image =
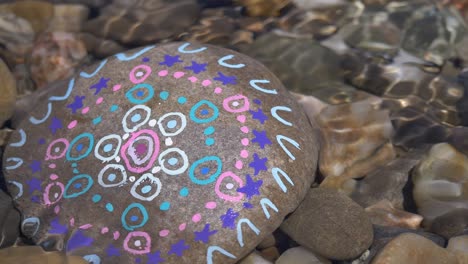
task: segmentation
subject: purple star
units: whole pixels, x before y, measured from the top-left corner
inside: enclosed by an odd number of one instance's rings
[[[83,247],[90,247],[92,244],[94,240],[93,238],[85,236],[81,230],[79,230],[67,241],[67,245],[66,252],[70,252],[74,250],[75,249]]]
[[[192,65],[190,66],[184,67],[184,69],[191,70],[196,74],[200,73],[201,72],[206,71],[206,69],[207,63],[201,64],[196,63],[198,62],[192,61]]]
[[[109,257],[114,256],[119,256],[121,255],[119,249],[115,247],[111,244],[106,250],[106,252]]]
[[[259,120],[261,124],[265,124],[264,123],[268,118],[263,112],[261,109],[256,110],[258,111],[249,110],[252,115],[252,118],[255,119]]]
[[[194,232],[195,236],[195,241],[201,241],[206,244],[210,241],[209,240],[210,236],[215,234],[219,231],[216,230],[210,231],[210,224],[206,224],[203,230],[199,232]]]
[[[253,156],[254,160],[248,165],[253,168],[254,168],[254,176],[258,175],[259,172],[263,170],[267,172],[267,168],[265,163],[267,162],[267,158],[259,158],[258,154],[256,153],[255,152]]]
[[[41,191],[41,183],[42,183],[39,179],[35,178],[32,178],[29,180],[25,182],[29,185],[29,189],[30,193],[32,193],[36,190]]]
[[[33,160],[31,164],[29,166],[31,169],[32,173],[35,173],[41,171],[41,162],[37,160]]]
[[[237,83],[236,80],[237,78],[234,76],[227,76],[220,72],[218,72],[218,77],[214,78],[214,80],[220,81],[224,84],[223,85],[231,84],[235,85]]]
[[[61,225],[58,219],[59,218],[56,218],[50,222],[52,223],[50,224],[51,228],[48,232],[50,234],[65,234],[69,231],[68,230],[66,225]]]
[[[179,55],[174,56],[166,55],[164,57],[164,61],[159,63],[159,65],[167,65],[165,66],[172,67],[175,63],[179,63],[184,61],[180,60]]]
[[[63,128],[63,126],[61,120],[55,117],[53,117],[51,121],[51,123],[49,127],[50,130],[53,135],[55,135],[58,129]]]
[[[142,58],[142,62],[148,62],[151,60],[147,57],[143,57],[145,58]]]
[[[156,264],[161,263],[165,261],[165,259],[161,258],[161,252],[159,251],[155,251],[157,252],[147,254],[148,258],[148,263],[152,264]]]
[[[107,82],[111,79],[109,78],[105,78],[101,77],[98,83],[95,84],[90,87],[90,89],[96,89],[94,95],[96,95],[100,93],[101,89],[107,88]]]
[[[252,131],[256,138],[252,139],[252,142],[258,143],[261,149],[264,149],[265,145],[271,145],[272,143],[268,138],[266,134],[266,131],[260,131],[254,130]]]
[[[246,180],[246,184],[242,187],[238,188],[237,191],[245,194],[249,200],[255,195],[260,195],[259,188],[262,186],[263,182],[262,180],[254,181],[249,174],[248,176],[247,174]]]
[[[222,227],[225,228],[235,229],[235,224],[236,218],[241,214],[234,212],[232,208],[229,208],[226,213],[219,218],[223,221],[223,223]]]
[[[258,105],[261,105],[261,101],[258,99],[254,99],[253,102]]]
[[[73,103],[67,105],[67,108],[70,108],[72,111],[72,113],[76,113],[78,109],[82,108],[84,105],[83,106],[83,101],[85,98],[85,96],[75,96]]]
[[[174,254],[180,257],[183,255],[183,251],[187,250],[190,248],[188,244],[187,246],[185,243],[185,240],[181,239],[183,240],[179,240],[179,242],[172,244],[171,248],[168,252],[168,255]]]

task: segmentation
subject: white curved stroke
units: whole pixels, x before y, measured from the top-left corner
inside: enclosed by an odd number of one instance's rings
[[[218,60],[218,64],[225,67],[230,68],[237,69],[245,67],[245,64],[240,63],[238,64],[232,64],[225,62],[228,60],[232,60],[230,59],[235,58],[233,57],[235,56],[230,54],[223,57]]]
[[[155,177],[152,173],[146,173],[136,181],[133,185],[130,191],[130,194],[137,199],[144,201],[151,201],[155,198],[160,194],[162,188],[162,184],[159,178]],[[150,181],[151,184],[155,184],[157,188],[155,193],[147,197],[141,195],[136,192],[138,186],[144,182],[145,181]]]
[[[50,115],[52,110],[52,104],[49,102],[47,106],[48,108],[46,115],[41,119],[38,119],[34,117],[30,117],[29,121],[33,124],[37,125],[42,123],[46,121]]]
[[[178,50],[180,53],[184,53],[189,54],[198,53],[203,51],[207,49],[206,47],[202,47],[198,49],[194,50],[186,50],[187,47],[191,45],[191,44],[187,42],[188,43],[185,43],[180,46],[179,46]]]
[[[18,131],[21,137],[19,141],[14,143],[10,143],[9,146],[12,147],[22,147],[26,142],[27,137],[25,131],[23,129],[19,129]]]
[[[95,76],[104,66],[107,62],[107,59],[106,59],[102,61],[101,62],[97,68],[96,68],[94,72],[90,73],[84,72],[85,71],[80,72],[80,76],[84,78],[91,78]]]
[[[51,101],[59,101],[66,100],[70,95],[74,87],[75,80],[73,77],[69,82],[67,90],[65,94],[66,95],[60,96],[52,96],[48,99]]]
[[[114,56],[121,61],[129,61],[134,59],[147,52],[155,47],[155,45],[151,45],[143,48],[139,51],[134,53],[134,54],[127,56],[127,55],[123,53],[119,53]]]

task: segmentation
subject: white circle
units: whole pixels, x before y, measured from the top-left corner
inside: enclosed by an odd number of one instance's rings
[[[122,136],[122,137],[124,140],[128,139],[130,135],[128,134],[130,133],[127,133]]]
[[[188,158],[185,152],[181,150],[178,148],[170,148],[159,154],[158,161],[161,168],[166,174],[171,175],[177,175],[182,173],[185,172],[189,165]],[[164,157],[169,154],[174,152],[179,154],[181,159],[177,160],[182,160],[181,164],[182,164],[179,168],[175,169],[168,169],[164,166],[165,161]],[[178,164],[180,164],[179,161]]]
[[[153,119],[151,120],[150,120],[148,124],[149,124],[150,127],[154,127],[157,123],[157,120]]]
[[[129,176],[129,181],[132,182],[133,182],[137,179],[133,176],[131,176],[130,178]]]
[[[151,115],[151,110],[148,106],[142,105],[136,105],[127,111],[123,118],[122,123],[123,128],[125,132],[129,133],[134,132],[140,127],[147,123]],[[139,111],[137,110],[142,110],[146,113],[143,119],[142,117],[142,121],[135,123],[136,122],[131,122],[130,128],[128,122],[127,124],[127,119],[129,116],[133,116],[135,111]]]
[[[172,146],[173,144],[172,138],[169,137],[165,139],[165,142],[166,146]]]
[[[118,157],[120,148],[122,143],[122,140],[119,135],[115,134],[111,134],[104,137],[99,140],[94,150],[94,154],[96,158],[104,162],[108,162]],[[105,145],[106,141],[111,140],[113,140],[111,139],[117,140],[117,144],[111,144],[117,146],[113,146],[114,152],[109,155],[106,154],[105,156],[101,155],[101,153],[99,153],[100,147],[100,146],[104,144]]]
[[[150,173],[145,173],[134,183],[130,191],[130,194],[134,197],[141,200],[146,201],[151,201],[155,198],[160,194],[162,188],[162,184],[160,180],[156,177]],[[156,190],[154,193],[144,194],[137,193],[137,187],[142,184],[148,184],[149,181],[153,186],[150,187],[156,186]],[[134,178],[133,176],[129,178],[132,182],[132,177]]]
[[[230,190],[231,189],[235,186],[231,183],[227,183],[226,186],[226,188]]]
[[[127,179],[127,174],[125,169],[122,165],[118,164],[108,164],[99,172],[98,177],[98,182],[101,186],[106,188],[111,187],[115,187],[121,185],[125,183]],[[122,179],[118,182],[109,184],[105,183],[103,178],[106,171],[111,168],[116,169],[120,171],[122,176]]]
[[[160,131],[161,132],[163,136],[167,136],[168,137],[177,135],[183,131],[185,129],[187,122],[185,115],[179,112],[170,112],[160,117],[159,121],[158,119],[158,124]],[[165,127],[163,123],[163,121],[167,118],[173,119],[173,117],[179,117],[181,121],[176,123],[179,124],[180,122],[180,127],[174,132],[167,132]]]

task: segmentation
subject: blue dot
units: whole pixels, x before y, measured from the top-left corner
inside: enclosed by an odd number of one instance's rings
[[[76,146],[76,150],[79,152],[82,151],[83,147],[84,147],[83,144],[79,143],[81,144],[79,144]]]
[[[110,107],[110,111],[113,112],[115,112],[118,108],[118,106],[117,105],[113,105]]]
[[[139,97],[143,96],[144,94],[145,93],[141,90],[137,91],[136,95]]]
[[[136,114],[132,116],[131,119],[132,122],[137,122],[141,120],[141,115],[140,114]]]
[[[212,146],[215,142],[216,141],[212,138],[208,138],[205,140],[205,144],[208,146]]]
[[[180,195],[184,197],[188,196],[189,192],[189,189],[186,187],[182,188],[180,191]]]
[[[185,104],[187,101],[188,100],[184,97],[179,97],[178,99],[178,103],[181,104]]]
[[[75,185],[74,183],[74,188],[78,189],[83,185],[80,183],[76,183]]]
[[[177,164],[178,161],[177,158],[170,158],[168,161],[169,164],[173,166],[176,164]]]
[[[170,203],[168,202],[163,202],[160,206],[160,210],[165,211],[169,210],[170,206]]]
[[[210,135],[214,133],[215,132],[215,128],[211,126],[209,127],[204,130],[204,134],[206,135]]]
[[[205,174],[209,173],[210,169],[208,167],[204,167],[200,169],[200,172],[205,175]]]
[[[97,194],[93,196],[92,199],[93,202],[96,203],[100,201],[102,197],[100,196],[102,195]]]
[[[103,149],[105,151],[103,152],[108,152],[112,150],[113,146],[113,145],[109,143],[110,144],[106,144]]]
[[[200,114],[201,112],[201,115],[208,115],[209,113],[210,112],[206,109],[202,109],[204,110],[201,110]]]
[[[143,194],[145,194],[151,191],[152,187],[148,185],[146,186],[144,186],[141,191],[142,191]]]
[[[112,212],[113,212],[114,209],[112,204],[111,203],[107,203],[105,207],[106,207],[107,211]]]
[[[130,217],[130,220],[133,221],[137,221],[138,220],[138,216],[133,215],[133,216]]]
[[[176,127],[177,123],[177,121],[175,120],[170,120],[167,124],[168,128],[172,128],[171,129],[175,127]]]
[[[169,96],[169,93],[166,91],[162,91],[160,94],[160,98],[163,100],[167,100]]]
[[[107,178],[108,178],[109,181],[114,181],[116,178],[116,174],[112,173],[113,174],[109,174]]]

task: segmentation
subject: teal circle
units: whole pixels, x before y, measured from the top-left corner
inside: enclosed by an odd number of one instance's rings
[[[97,194],[96,194],[92,197],[92,201],[95,203],[99,202],[102,198],[101,195]]]
[[[166,202],[161,203],[160,208],[160,210],[165,211],[169,210],[170,206],[170,202],[164,201]]]
[[[94,137],[92,134],[85,132],[87,133],[83,133],[74,138],[70,143],[69,147],[66,153],[66,159],[69,161],[77,161],[82,159],[88,156],[92,151],[94,144]],[[71,157],[70,154],[71,150],[75,149],[75,145],[81,138],[85,138],[85,137],[89,139],[90,142],[88,148],[86,152],[76,157]]]
[[[206,135],[210,135],[214,133],[215,132],[215,128],[213,126],[209,126],[211,127],[207,127],[204,131],[205,136]]]
[[[144,226],[148,220],[148,213],[145,207],[142,205],[138,203],[132,203],[126,208],[122,214],[121,219],[122,224],[125,229],[129,231],[133,231],[134,229],[139,228]],[[139,224],[131,225],[128,224],[126,218],[127,215],[131,209],[136,208],[137,208],[141,213],[143,216],[143,218]]]
[[[189,189],[186,187],[185,187],[181,189],[179,193],[180,195],[184,197],[188,196],[189,192]]]
[[[212,138],[208,138],[205,140],[205,144],[208,146],[212,146],[215,142],[216,141]]]
[[[160,98],[163,100],[167,100],[169,96],[169,92],[165,91],[161,91],[163,92],[160,92]]]
[[[152,86],[148,84],[144,83],[142,83],[136,85],[125,93],[126,97],[131,103],[136,104],[143,104],[149,101],[154,95],[154,90]],[[144,98],[140,99],[136,98],[133,96],[133,92],[141,88],[142,88],[143,88],[147,90],[148,91],[148,95]]]
[[[105,205],[107,211],[112,212],[114,211],[114,208],[112,204],[111,203],[107,203],[106,206]]]
[[[192,164],[189,170],[189,177],[191,180],[193,182],[200,185],[206,185],[211,183],[214,182],[221,173],[222,169],[222,162],[220,158],[216,156],[206,156],[196,161]],[[211,161],[216,161],[217,165],[217,169],[215,173],[211,174],[207,179],[202,179],[204,180],[198,179],[195,175],[195,171],[200,171],[196,169],[204,163]]]
[[[93,183],[93,179],[89,175],[85,174],[81,174],[81,175],[74,176],[74,177],[70,179],[70,180],[67,184],[64,190],[63,197],[66,198],[74,198],[79,196],[85,193],[92,187]],[[82,178],[86,178],[88,181],[87,185],[80,191],[75,193],[69,194],[68,193],[69,188],[74,185],[74,182],[80,179],[84,179]]]
[[[187,102],[187,98],[182,96],[178,98],[178,103],[181,104],[185,104]]]
[[[190,111],[190,117],[195,123],[202,124],[211,122],[217,119],[219,115],[219,111],[217,107],[211,102],[207,100],[201,100],[192,107]],[[196,115],[197,111],[204,105],[206,105],[213,110],[213,111],[212,115],[206,118],[198,118]]]

